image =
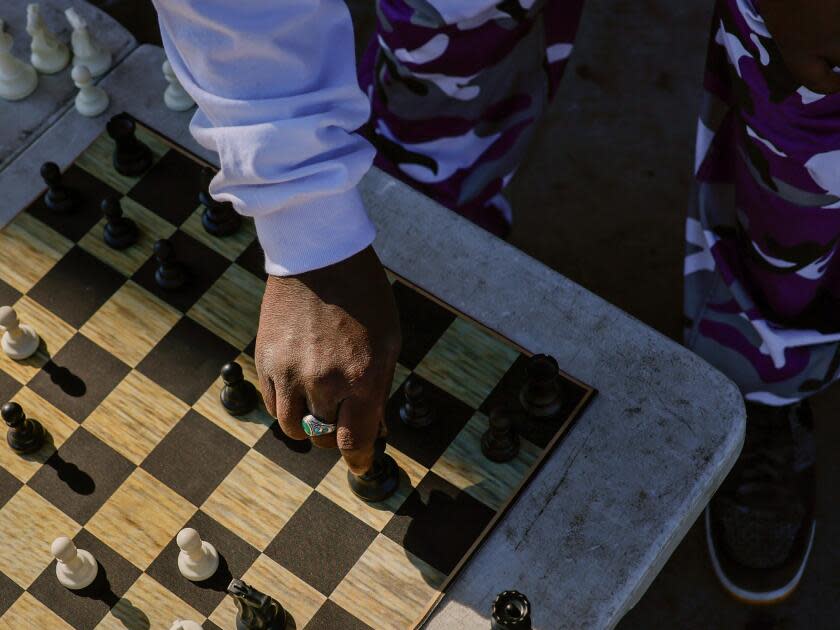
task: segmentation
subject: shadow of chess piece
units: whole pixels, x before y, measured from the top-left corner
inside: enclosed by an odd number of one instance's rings
[[[41,166],[40,175],[48,187],[44,197],[44,204],[51,210],[58,213],[70,213],[75,207],[76,201],[74,191],[66,187],[62,182],[62,175],[58,165],[52,162],[46,162]]]
[[[8,427],[7,436],[7,442],[14,452],[23,455],[33,453],[41,448],[45,440],[45,430],[39,421],[26,418],[22,408],[18,403],[10,402],[3,405],[0,409],[0,414]]]
[[[399,469],[394,459],[385,452],[386,443],[385,439],[380,437],[376,440],[373,466],[369,472],[358,476],[348,470],[347,474],[350,487],[355,495],[366,502],[375,502],[382,501],[393,495],[399,486]]]
[[[138,239],[138,228],[134,221],[129,218],[124,217],[119,197],[115,196],[109,196],[102,200],[100,206],[106,221],[104,228],[104,242],[113,249],[122,250],[136,243]]]
[[[86,392],[86,384],[82,379],[67,368],[56,364],[51,360],[44,365],[43,370],[49,375],[52,382],[57,385],[63,392],[72,397],[78,398],[84,396]]]
[[[231,235],[237,231],[241,223],[241,217],[234,209],[232,204],[228,202],[220,202],[213,199],[209,192],[209,185],[215,173],[209,168],[204,168],[201,175],[202,185],[199,195],[199,202],[206,207],[202,214],[202,223],[205,230],[212,235],[220,237]]]
[[[520,401],[526,412],[532,416],[542,418],[552,417],[558,413],[563,403],[558,363],[553,357],[543,354],[537,354],[529,358],[526,365],[527,378],[520,392]]]
[[[155,279],[157,284],[163,289],[172,290],[179,288],[185,284],[187,279],[187,275],[184,267],[175,257],[175,253],[171,243],[168,239],[162,239],[155,242],[154,247],[154,254],[158,263],[158,267],[155,272]]]
[[[495,407],[490,413],[488,430],[483,435],[481,441],[482,453],[490,460],[499,463],[507,462],[515,458],[519,451],[519,438],[515,431],[509,411],[503,407]]]
[[[235,362],[228,362],[221,368],[221,375],[224,385],[220,393],[220,400],[225,409],[233,416],[238,416],[246,414],[254,410],[257,405],[257,394],[255,386],[244,378],[241,366]]]
[[[422,428],[427,426],[432,423],[434,416],[428,402],[423,385],[419,380],[413,377],[409,377],[403,388],[405,400],[399,411],[400,418],[407,425],[414,428]]]
[[[93,478],[87,473],[79,468],[75,463],[69,462],[62,458],[58,452],[54,452],[45,463],[55,470],[59,480],[63,481],[75,494],[87,496],[93,494],[96,488],[96,484]]]
[[[233,597],[238,609],[236,620],[236,630],[287,630],[287,616],[286,612],[279,602],[269,596],[258,591],[241,580],[233,578],[228,587],[227,592]]]
[[[136,126],[134,120],[126,114],[120,114],[111,118],[106,126],[107,132],[114,141],[116,145],[113,156],[113,164],[117,172],[125,176],[137,177],[150,168],[152,161],[152,154],[150,149],[135,137]]]
[[[530,604],[526,596],[516,591],[504,591],[497,596],[491,607],[491,630],[531,630],[532,626]]]

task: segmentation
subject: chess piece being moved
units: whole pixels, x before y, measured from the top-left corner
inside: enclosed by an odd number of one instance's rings
[[[204,630],[200,623],[190,620],[176,619],[173,623],[169,630]]]
[[[40,174],[48,188],[45,194],[44,201],[45,205],[52,211],[60,213],[66,213],[72,211],[75,206],[75,194],[62,183],[62,175],[58,165],[53,162],[45,162],[41,167]]]
[[[236,630],[284,630],[287,626],[287,615],[281,604],[269,596],[258,591],[241,580],[233,578],[228,587],[227,592],[233,597],[238,609],[236,620]]]
[[[6,355],[15,360],[24,360],[32,356],[38,349],[40,342],[39,336],[31,326],[19,322],[18,317],[14,309],[9,306],[2,306],[0,310],[0,325],[5,331],[0,339],[0,345]]]
[[[73,64],[74,68],[81,65],[86,66],[93,77],[98,77],[105,73],[111,66],[112,57],[110,52],[96,41],[89,31],[87,23],[77,12],[74,8],[68,8],[64,13],[73,30],[71,37],[71,43],[73,51]]]
[[[105,243],[111,248],[119,250],[124,249],[134,244],[138,238],[138,232],[137,225],[129,218],[124,217],[119,197],[115,196],[110,196],[103,199],[101,203],[101,209],[106,219],[106,223],[103,230]]]
[[[348,482],[353,493],[361,499],[368,502],[376,502],[385,500],[395,492],[399,485],[399,469],[394,459],[389,455],[385,453],[386,439],[379,437],[376,442],[373,467],[368,473],[358,476],[347,470]]]
[[[406,424],[414,428],[422,428],[428,426],[433,420],[433,414],[427,400],[422,383],[417,379],[413,377],[409,377],[403,388],[405,398],[404,402],[399,411],[400,418]]]
[[[531,630],[532,626],[530,604],[526,596],[516,591],[504,591],[497,596],[491,607],[491,630]]]
[[[489,427],[482,437],[481,446],[483,454],[492,461],[500,463],[509,461],[517,456],[519,449],[519,439],[514,429],[512,420],[507,410],[501,406],[491,410],[489,421]]]
[[[233,416],[238,416],[246,414],[253,410],[257,404],[257,394],[255,386],[244,378],[241,366],[235,362],[225,363],[221,370],[221,377],[224,384],[220,394],[220,400],[225,409]]]
[[[192,108],[196,104],[179,82],[168,60],[164,60],[162,66],[162,70],[164,77],[168,84],[163,96],[165,104],[169,109],[176,111],[186,111]]]
[[[30,62],[36,70],[44,74],[54,74],[65,68],[70,61],[70,53],[67,45],[60,41],[46,26],[40,12],[40,6],[36,3],[27,5],[27,22],[26,29],[31,38],[30,55]]]
[[[186,272],[182,264],[176,260],[174,250],[171,242],[167,239],[162,239],[155,242],[154,247],[154,253],[159,267],[155,270],[155,279],[157,283],[161,288],[169,290],[177,289],[184,285],[186,281]]]
[[[117,172],[125,176],[134,177],[138,176],[145,172],[152,164],[152,154],[150,149],[135,137],[136,125],[132,118],[124,114],[120,114],[111,118],[107,124],[106,129],[109,135],[115,142],[115,150],[113,156],[113,164]]]
[[[12,53],[13,39],[11,35],[2,31],[2,22],[0,22],[0,98],[10,101],[20,100],[28,96],[36,89],[38,82],[37,72],[31,65],[14,57]]]
[[[0,414],[8,427],[7,436],[7,443],[13,451],[21,455],[33,453],[39,450],[45,441],[45,430],[39,421],[27,418],[21,406],[14,402],[9,402],[0,407]]]
[[[206,231],[212,235],[221,237],[231,235],[237,231],[241,222],[241,218],[230,203],[217,201],[209,194],[209,185],[214,176],[213,170],[205,167],[202,171],[202,186],[199,195],[199,202],[206,207],[202,214],[202,223]]]
[[[75,98],[75,108],[82,115],[89,117],[94,117],[103,113],[109,106],[110,100],[106,92],[101,88],[93,83],[93,78],[88,68],[83,65],[77,65],[72,68],[71,76],[74,83],[79,90]]]
[[[178,534],[176,540],[177,544],[181,550],[178,557],[178,567],[181,574],[189,580],[198,582],[209,578],[217,571],[219,564],[219,558],[218,553],[214,546],[206,541],[202,541],[197,531],[192,528],[184,528]]]
[[[74,543],[67,537],[59,537],[51,544],[51,552],[57,560],[56,572],[59,582],[68,589],[77,590],[87,587],[94,581],[98,572],[98,563],[88,551],[77,549]]]
[[[557,362],[553,357],[543,354],[537,354],[529,358],[526,366],[527,376],[526,381],[520,392],[520,401],[526,412],[532,416],[542,418],[555,416],[562,406],[562,387],[559,376],[559,367]]]

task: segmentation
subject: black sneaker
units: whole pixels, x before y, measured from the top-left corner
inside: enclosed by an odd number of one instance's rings
[[[815,451],[812,414],[807,401],[792,406],[776,407],[747,403],[747,431],[743,450],[733,469],[705,511],[706,538],[712,566],[723,587],[736,598],[750,604],[770,604],[779,602],[791,594],[799,584],[812,549],[815,529]]]

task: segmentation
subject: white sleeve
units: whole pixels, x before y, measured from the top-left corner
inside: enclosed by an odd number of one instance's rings
[[[371,166],[375,149],[354,131],[367,121],[370,105],[357,84],[352,22],[344,0],[156,0],[164,46],[174,71],[199,108],[191,123],[191,133],[202,146],[218,152],[222,171],[211,182],[212,197],[231,202],[239,213],[254,217],[258,236],[266,255],[266,269],[272,275],[288,275],[323,267],[352,256],[372,243],[375,233],[355,186]]]

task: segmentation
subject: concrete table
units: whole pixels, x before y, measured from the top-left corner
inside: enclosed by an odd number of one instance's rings
[[[733,465],[744,438],[745,415],[740,395],[732,383],[693,354],[555,272],[374,168],[361,183],[363,196],[379,231],[375,247],[388,267],[524,347],[554,355],[563,369],[597,388],[600,393],[448,591],[426,626],[433,629],[488,629],[489,605],[500,590],[517,589],[527,594],[534,605],[534,628],[611,628],[641,596]],[[188,134],[189,113],[170,112],[163,105],[162,49],[142,45],[101,82],[111,96],[111,109],[97,119],[85,119],[70,110],[0,174],[0,185],[6,204],[0,208],[0,225],[26,206],[43,188],[32,174],[46,158],[65,166],[101,131],[108,116],[125,110],[194,152],[217,164],[216,156],[200,148]]]

